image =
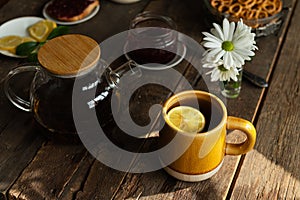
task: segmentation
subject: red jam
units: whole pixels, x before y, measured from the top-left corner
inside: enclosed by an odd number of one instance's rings
[[[47,12],[50,16],[58,19],[63,17],[66,18],[70,18],[79,15],[91,4],[97,0],[54,0],[47,8],[46,10]]]

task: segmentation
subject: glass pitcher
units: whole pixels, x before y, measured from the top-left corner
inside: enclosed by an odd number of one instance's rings
[[[113,70],[103,61],[100,58],[100,48],[97,42],[87,36],[76,34],[70,34],[54,38],[41,47],[38,53],[38,57],[39,65],[28,65],[20,66],[10,71],[5,79],[4,86],[5,93],[9,100],[17,107],[28,112],[32,112],[35,119],[38,123],[51,132],[59,133],[72,134],[76,133],[76,129],[73,118],[72,111],[72,95],[75,78],[80,87],[81,96],[83,99],[79,102],[83,102],[81,106],[84,112],[97,106],[97,110],[101,112],[104,107],[104,102],[109,102],[109,98],[112,94],[112,89],[116,87],[120,78],[124,72],[131,70],[133,74],[137,73],[133,69],[134,61],[130,61]],[[14,79],[15,75],[25,72],[35,72],[30,89],[30,99],[26,100],[17,95],[10,85]]]
[[[157,66],[163,65],[167,65],[171,63],[176,58],[176,54],[178,47],[179,43],[178,38],[177,27],[175,23],[171,18],[155,13],[148,11],[140,13],[131,21],[128,33],[128,40],[125,46],[125,50],[135,49],[127,53],[128,58],[133,60],[142,67],[146,64],[153,63],[160,64]],[[149,67],[150,69],[155,70],[155,67]]]

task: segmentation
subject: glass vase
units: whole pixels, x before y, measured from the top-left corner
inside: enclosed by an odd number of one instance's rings
[[[222,95],[228,98],[236,98],[238,97],[240,93],[242,80],[242,75],[243,71],[242,68],[239,72],[239,74],[237,76],[237,81],[235,81],[231,79],[228,81],[222,81],[220,82],[221,92]]]

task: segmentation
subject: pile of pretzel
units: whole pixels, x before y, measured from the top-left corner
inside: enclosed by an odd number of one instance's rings
[[[280,0],[210,0],[211,5],[219,12],[222,13],[226,13],[238,19],[241,18],[247,20],[263,19],[274,15],[278,13],[282,10],[282,1]]]

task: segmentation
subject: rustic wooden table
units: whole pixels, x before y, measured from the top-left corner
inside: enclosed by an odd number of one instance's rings
[[[209,180],[193,183],[178,181],[170,176],[163,170],[139,174],[122,172],[110,168],[93,158],[86,150],[83,145],[62,143],[45,137],[37,126],[31,114],[23,112],[14,107],[6,98],[3,91],[3,82],[1,81],[0,102],[0,199],[22,199],[26,200],[53,199],[176,199],[300,199],[300,131],[300,96],[299,92],[300,82],[300,44],[298,35],[300,31],[300,4],[295,0],[284,0],[285,9],[284,22],[278,33],[265,37],[258,38],[257,43],[259,48],[254,59],[245,66],[247,70],[265,78],[269,83],[269,87],[265,89],[259,88],[243,80],[241,95],[236,99],[226,101],[229,114],[247,119],[253,122],[257,130],[257,142],[254,149],[244,156],[226,156],[224,163],[220,171]],[[145,10],[154,11],[172,17],[177,24],[179,31],[191,37],[199,43],[202,38],[202,31],[208,31],[211,26],[207,21],[207,16],[202,1],[190,0],[183,1],[179,0],[143,0],[135,4],[123,5],[102,0],[100,12],[93,18],[85,23],[70,26],[70,32],[85,34],[100,42],[115,34],[128,29],[130,20],[137,14]],[[42,16],[42,8],[48,0],[0,0],[0,25],[8,20],[22,16]],[[163,103],[169,92],[151,85],[147,90],[141,90],[134,99],[134,104],[150,105],[154,103]],[[175,68],[182,73],[188,79],[195,89],[202,89],[202,83],[198,73],[186,61]],[[26,61],[0,55],[0,80],[4,78],[8,71]],[[155,143],[155,137],[151,142],[146,142],[142,148],[151,148]],[[119,130],[115,127],[110,127],[111,131],[117,134]],[[144,113],[141,107],[138,117]],[[133,143],[128,140],[129,146]],[[138,118],[143,122],[144,118]]]

